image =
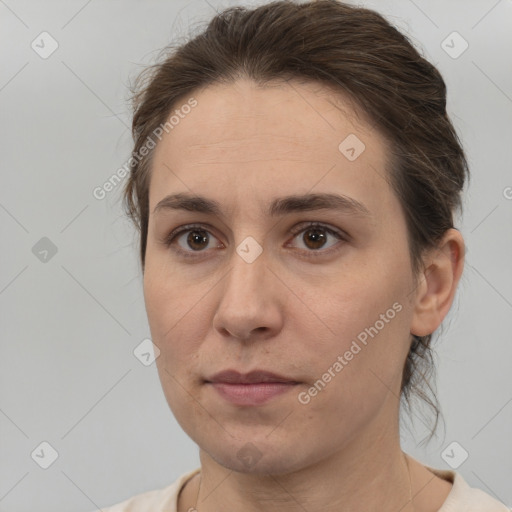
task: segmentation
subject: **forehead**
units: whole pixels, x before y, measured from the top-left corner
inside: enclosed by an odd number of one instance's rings
[[[164,195],[170,192],[190,192],[214,195],[221,201],[235,192],[238,198],[251,191],[253,196],[281,195],[338,188],[343,194],[369,196],[372,190],[385,199],[384,187],[388,187],[385,179],[386,143],[383,137],[353,105],[347,97],[319,83],[279,82],[261,86],[247,78],[228,84],[209,85],[191,95],[197,103],[192,109],[184,109],[177,124],[163,136],[155,149],[150,188],[150,212]],[[188,101],[187,97],[173,107],[173,113]]]
[[[271,151],[285,149],[284,144],[296,144],[307,150],[322,150],[320,143],[336,150],[343,134],[356,131],[362,137],[380,135],[372,131],[370,119],[360,110],[353,107],[351,98],[341,92],[315,82],[302,83],[290,81],[269,83],[265,85],[259,85],[248,79],[241,79],[229,84],[212,84],[194,93],[197,104],[172,130],[175,142],[185,143],[181,148],[188,158],[194,158],[198,149],[218,153],[230,147],[222,143],[228,138],[247,149],[262,149],[251,143],[263,138]],[[180,103],[174,107],[180,111]],[[181,104],[188,99],[183,98]]]

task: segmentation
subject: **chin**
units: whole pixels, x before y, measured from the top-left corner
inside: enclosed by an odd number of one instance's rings
[[[272,434],[268,436],[268,430],[262,434],[260,442],[256,437],[251,440],[241,441],[225,440],[228,444],[223,447],[217,438],[212,450],[203,450],[219,464],[227,469],[240,473],[257,475],[280,474],[286,474],[300,470],[309,465],[314,461],[301,450],[296,449],[300,441],[291,442],[290,445],[281,442],[277,437],[272,441]]]

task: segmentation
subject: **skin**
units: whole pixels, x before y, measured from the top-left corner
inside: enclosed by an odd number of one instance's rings
[[[413,500],[410,504],[409,472],[399,439],[399,401],[401,377],[412,334],[425,335],[437,329],[450,308],[463,267],[464,243],[458,230],[449,230],[437,249],[425,253],[426,270],[414,282],[408,250],[405,218],[399,202],[385,179],[386,141],[343,96],[318,83],[278,82],[262,88],[247,78],[232,83],[211,85],[193,95],[199,104],[157,144],[154,155],[150,191],[150,211],[144,280],[144,297],[153,341],[160,350],[157,366],[165,397],[180,426],[200,448],[201,476],[190,480],[180,495],[177,510],[219,511],[333,511],[376,510],[383,512],[438,511],[452,486],[409,458]],[[258,407],[237,406],[228,402],[202,380],[229,367],[244,372],[259,368],[290,377],[300,383],[293,389]],[[331,210],[293,212],[273,219],[264,213],[271,200],[280,196],[322,192],[343,194],[364,204],[371,214],[367,217]],[[308,404],[299,403],[298,394],[306,391],[348,350],[359,333],[376,322],[396,302],[403,307]],[[222,216],[187,211],[153,210],[166,195],[180,192],[198,194],[221,203]],[[190,223],[202,224],[208,238],[204,244],[187,245],[187,231],[167,247],[163,240],[174,229]],[[289,230],[313,220],[350,235],[343,241],[321,229],[326,241],[316,245],[307,227],[293,235]],[[356,134],[366,149],[352,162],[337,149],[348,134]],[[235,250],[248,235],[257,240],[263,252],[249,264]],[[250,443],[258,450],[250,467],[236,454]],[[175,251],[178,246],[194,257],[188,259]]]

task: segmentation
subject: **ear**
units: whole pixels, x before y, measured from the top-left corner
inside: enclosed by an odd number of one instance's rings
[[[418,279],[418,283],[414,293],[414,307],[410,333],[418,336],[425,336],[432,333],[439,327],[450,308],[454,298],[458,283],[464,267],[465,247],[463,237],[457,229],[449,228],[436,248],[429,250],[424,259],[425,267]]]

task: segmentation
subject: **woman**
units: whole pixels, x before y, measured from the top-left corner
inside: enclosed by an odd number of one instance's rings
[[[438,71],[417,53],[408,40],[376,12],[330,0],[306,3],[275,2],[253,9],[231,8],[217,15],[203,33],[176,49],[167,59],[143,75],[137,95],[133,123],[135,145],[125,195],[127,211],[139,229],[145,301],[154,346],[158,347],[157,367],[166,399],[180,426],[199,445],[201,466],[167,487],[135,496],[104,511],[134,511],[354,511],[404,512],[507,511],[506,507],[481,490],[470,488],[459,473],[429,468],[400,450],[399,405],[415,391],[437,410],[420,385],[431,368],[430,338],[450,309],[463,268],[464,240],[452,222],[468,172],[464,151],[446,113],[446,86]]]

